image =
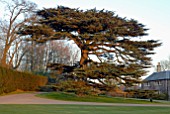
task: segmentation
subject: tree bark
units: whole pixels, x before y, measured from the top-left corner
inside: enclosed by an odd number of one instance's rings
[[[7,62],[6,64],[7,54],[9,50],[10,46],[6,46],[3,51],[3,53],[1,61],[1,65],[4,67],[8,67]]]
[[[88,51],[86,50],[81,50],[81,54],[80,65],[83,69],[85,69],[87,65],[88,55]]]

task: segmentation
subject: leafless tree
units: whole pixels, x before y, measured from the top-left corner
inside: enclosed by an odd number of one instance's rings
[[[47,71],[47,65],[51,63],[59,63],[63,64],[70,65],[70,66],[75,64],[78,59],[80,59],[80,51],[75,47],[63,41],[50,41],[43,44],[36,44],[32,42],[28,43],[27,46],[29,50],[28,51],[24,57],[21,67],[22,70],[31,71],[29,72],[43,71],[43,72]]]
[[[170,70],[170,57],[169,55],[168,59],[160,61],[161,69],[163,71]]]
[[[70,45],[70,55],[71,53],[70,58],[70,65],[72,65],[77,64],[80,59],[80,55],[81,57],[80,53],[81,55],[80,50],[77,46]]]
[[[21,70],[33,72],[36,71],[44,71],[46,68],[46,61],[45,63],[46,55],[46,46],[45,44],[41,45],[37,45],[33,42],[29,42],[31,43],[27,43],[27,50],[28,48],[27,52],[28,51],[23,58],[22,63],[20,67]]]
[[[2,66],[6,67],[15,68],[15,69],[18,68],[24,55],[25,54],[27,49],[23,48],[23,37],[17,34],[18,29],[23,26],[24,26],[25,23],[30,22],[30,21],[35,19],[35,17],[36,16],[32,15],[36,7],[36,4],[29,1],[23,0],[4,0],[0,0],[1,3],[5,4],[5,13],[3,19],[0,20],[0,41],[4,43],[3,44],[2,56],[0,62]]]

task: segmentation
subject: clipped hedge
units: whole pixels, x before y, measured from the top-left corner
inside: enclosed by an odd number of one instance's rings
[[[0,94],[12,92],[17,90],[17,89],[25,91],[34,91],[38,89],[40,85],[41,86],[44,86],[47,82],[47,77],[35,75],[28,73],[20,72],[8,69],[1,67],[0,68]]]

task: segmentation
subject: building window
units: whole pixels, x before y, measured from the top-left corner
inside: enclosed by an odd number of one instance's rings
[[[158,85],[162,85],[160,79],[158,82]]]
[[[150,86],[150,83],[148,82],[147,81],[146,86]]]

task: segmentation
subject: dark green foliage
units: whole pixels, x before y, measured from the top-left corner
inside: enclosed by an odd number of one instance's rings
[[[100,65],[99,66],[97,62],[96,64],[91,64],[90,67],[84,68],[86,69],[80,69],[82,68],[75,69],[75,73],[77,74],[77,78],[78,78],[82,79],[83,77],[86,78],[94,79],[98,79],[98,81],[102,83],[101,85],[110,87],[110,88],[114,86],[119,84],[123,84],[128,86],[132,86],[134,82],[135,83],[140,83],[140,78],[141,74],[144,74],[145,72],[140,66],[133,64],[132,64],[128,66],[123,65],[119,65],[104,63],[100,63]],[[107,80],[109,81],[110,80],[112,84],[109,85],[107,81]],[[93,83],[91,80],[91,84],[97,84],[98,86],[98,83]],[[102,79],[104,80],[106,81],[102,81]],[[119,77],[122,76],[124,77]]]
[[[74,70],[72,76],[78,80],[82,80],[88,84],[93,84],[95,87],[98,83],[93,82],[89,79],[94,79],[98,80],[103,87],[107,87],[107,83],[103,82],[107,79],[111,79],[118,82],[117,84],[134,85],[132,84],[140,82],[140,77],[146,74],[145,68],[151,67],[151,57],[148,55],[154,54],[153,50],[162,44],[155,40],[142,40],[142,36],[147,35],[147,30],[144,25],[133,19],[122,18],[114,14],[114,12],[105,10],[99,10],[93,9],[84,11],[79,9],[74,9],[61,6],[56,7],[58,8],[53,8],[45,9],[37,11],[37,14],[39,17],[38,21],[32,23],[20,29],[18,33],[26,36],[32,37],[27,40],[32,40],[41,43],[51,40],[64,40],[68,39],[73,41],[79,47],[81,51],[81,58],[79,62],[80,67]],[[88,56],[94,55],[101,61],[97,63]]]
[[[59,90],[58,89],[58,87],[54,85],[43,85],[45,86],[40,86],[39,89],[39,91],[46,92],[51,92]]]
[[[160,94],[154,94],[153,99],[160,100],[167,100],[168,95],[166,94],[162,93]]]
[[[162,93],[159,93],[155,90],[127,90],[126,92],[131,94],[131,97],[135,98],[148,99],[162,100],[166,100],[167,99],[167,95]]]
[[[1,67],[0,68],[0,94],[5,93],[7,93],[12,92],[17,90],[17,89],[25,91],[33,91],[37,90],[39,86],[42,86],[46,84],[47,82],[47,78],[43,76],[33,75],[29,73],[27,73],[19,72],[8,69]]]
[[[61,91],[74,93],[79,96],[90,95],[97,95],[101,93],[98,89],[94,89],[93,87],[88,85],[83,81],[78,81],[66,80],[68,81],[63,81],[58,84],[57,85],[58,91]]]

